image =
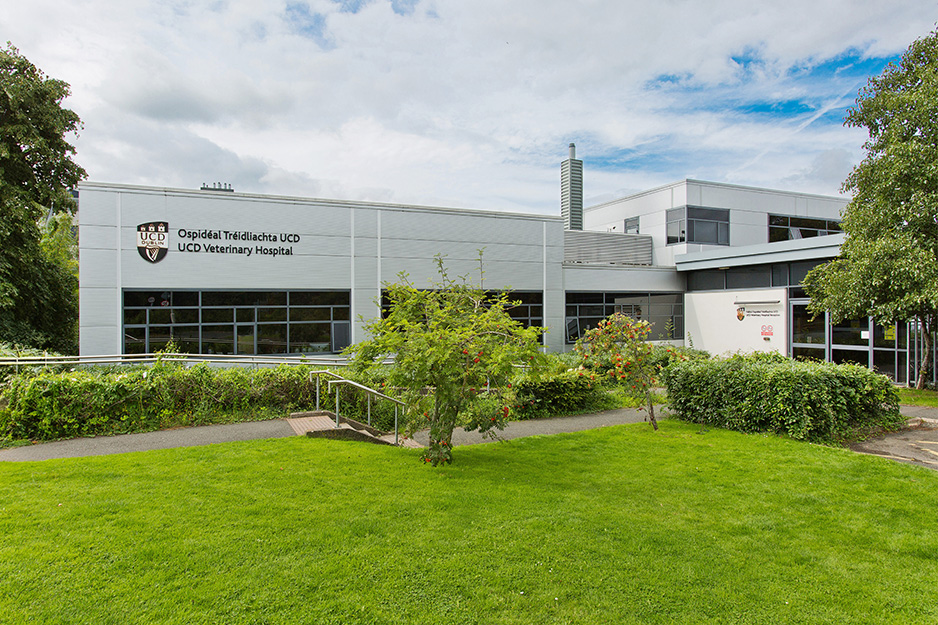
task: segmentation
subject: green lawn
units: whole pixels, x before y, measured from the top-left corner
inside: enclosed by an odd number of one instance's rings
[[[70,460],[0,464],[0,620],[4,623],[535,623],[935,623],[938,619],[934,590],[938,574],[938,472],[836,449],[763,436],[709,430],[665,420],[657,434],[644,424],[456,449],[456,465],[439,470],[420,465],[417,451],[300,437]]]
[[[898,387],[900,404],[909,405],[931,407],[938,407],[938,391],[925,389],[919,390],[912,388]]]

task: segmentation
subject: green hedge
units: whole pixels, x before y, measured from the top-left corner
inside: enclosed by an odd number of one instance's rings
[[[560,415],[604,410],[616,407],[615,401],[603,386],[582,371],[572,370],[557,371],[535,376],[520,375],[515,383],[517,387],[517,400],[511,414],[511,419],[522,420],[553,417]]]
[[[795,361],[773,354],[735,355],[727,359],[693,360],[672,363],[663,373],[672,414],[683,420],[745,432],[776,432],[799,440],[830,441],[841,439],[858,430],[895,429],[903,422],[898,407],[898,394],[889,379],[858,365]]]
[[[149,366],[82,367],[64,371],[59,368],[38,368],[10,377],[0,394],[0,440],[45,440],[149,431],[176,427],[274,418],[315,408],[316,385],[309,375],[315,367],[282,365],[276,368],[218,368],[203,364],[190,367],[168,360]],[[529,419],[613,408],[616,400],[587,373],[570,368],[570,359],[558,358],[536,375],[521,373],[515,380],[517,400],[512,413],[512,419]],[[341,415],[368,422],[368,396],[347,386],[329,388],[324,377],[321,383],[320,408],[334,411],[338,388]],[[370,408],[371,424],[388,432],[394,429],[394,403],[372,399]],[[375,389],[384,390],[384,377],[381,368],[366,374],[343,369],[341,375]]]
[[[204,364],[188,367],[170,362],[162,362],[150,367],[88,367],[65,372],[49,370],[12,377],[0,395],[0,438],[42,440],[146,431],[174,427],[272,418],[315,408],[315,382],[308,377],[314,367],[282,365],[276,368],[214,368]],[[367,412],[365,396],[344,387],[339,403],[343,415],[364,417]],[[393,407],[375,404],[372,417],[389,421],[393,428]],[[330,394],[324,378],[322,384],[321,408],[332,410],[335,406],[335,390]]]

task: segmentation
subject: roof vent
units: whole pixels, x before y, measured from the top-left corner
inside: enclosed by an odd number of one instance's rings
[[[229,183],[215,182],[210,184],[203,183],[200,190],[205,191],[213,191],[234,192],[233,187]]]

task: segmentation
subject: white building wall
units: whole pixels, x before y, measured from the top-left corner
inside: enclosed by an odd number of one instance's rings
[[[562,328],[564,305],[562,285],[563,227],[559,217],[261,196],[222,192],[201,192],[87,183],[80,186],[80,348],[82,354],[117,354],[122,350],[122,289],[278,290],[299,289],[352,290],[352,342],[365,338],[359,317],[371,318],[380,313],[377,303],[382,283],[396,281],[400,272],[407,272],[415,286],[427,286],[438,277],[434,256],[442,255],[451,279],[466,275],[475,282],[478,278],[478,250],[483,250],[485,288],[544,291],[545,322]],[[156,264],[142,259],[137,249],[137,225],[153,221],[169,222],[169,250],[165,258]],[[298,238],[293,242],[262,243],[184,238],[184,231],[265,232]],[[252,254],[206,252],[206,244],[251,247]],[[293,254],[273,256],[255,253],[257,246],[290,248]],[[562,331],[548,336],[546,344],[554,350],[563,347]]]
[[[761,289],[746,291],[725,291],[686,293],[684,297],[685,309],[685,331],[689,337],[684,344],[708,351],[713,355],[725,355],[737,352],[764,352],[775,351],[783,355],[788,356],[788,310],[786,289]]]
[[[840,219],[840,212],[846,204],[846,199],[692,180],[684,180],[675,183],[585,209],[584,214],[584,229],[600,231],[622,231],[624,220],[636,216],[640,217],[640,233],[653,236],[653,263],[660,266],[675,266],[675,256],[713,250],[724,250],[728,247],[687,243],[668,245],[666,238],[666,210],[688,205],[709,208],[730,209],[730,247],[764,244],[768,242],[768,215],[773,214],[830,219]]]

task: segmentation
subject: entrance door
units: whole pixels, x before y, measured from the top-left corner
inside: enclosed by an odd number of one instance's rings
[[[826,313],[811,320],[811,314],[806,308],[810,300],[804,299],[798,300],[794,299],[789,301],[789,317],[791,321],[790,352],[791,357],[813,359],[824,361],[828,359],[828,332],[829,326]]]

